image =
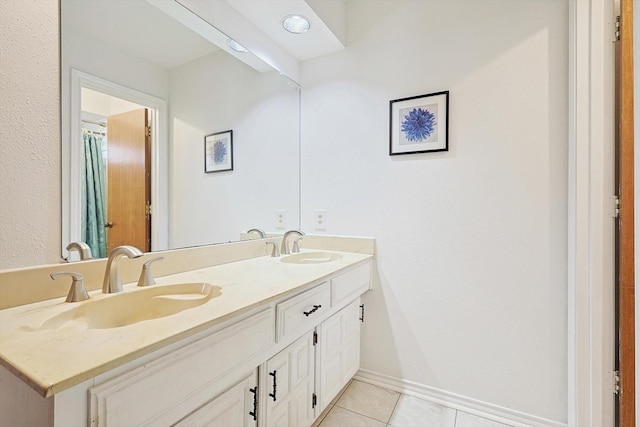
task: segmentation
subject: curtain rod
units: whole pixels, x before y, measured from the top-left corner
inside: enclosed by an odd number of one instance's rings
[[[82,119],[81,121],[85,123],[97,125],[102,127],[106,127],[106,123],[102,122],[98,122],[87,120]]]
[[[83,133],[90,133],[103,136],[106,136],[106,133],[97,131],[90,130],[88,129],[83,129],[85,128],[81,129]]]

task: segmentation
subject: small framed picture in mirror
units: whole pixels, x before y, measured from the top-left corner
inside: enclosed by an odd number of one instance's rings
[[[233,170],[233,130],[228,130],[211,134],[205,136],[204,141],[205,167],[205,173],[228,171]]]

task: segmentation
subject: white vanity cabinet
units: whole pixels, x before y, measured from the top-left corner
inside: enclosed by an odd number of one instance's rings
[[[266,393],[266,427],[297,427],[310,426],[314,420],[349,381],[359,368],[360,356],[360,341],[361,307],[359,298],[316,326],[314,330],[308,332],[288,347],[269,360],[264,366],[266,373],[265,379]]]
[[[313,288],[276,304],[276,336],[279,342],[286,342],[306,331],[304,335],[268,361],[263,367],[267,373],[265,382],[268,391],[265,418],[267,427],[298,427],[309,426],[356,373],[360,363],[360,329],[364,316],[364,309],[360,302],[360,296],[370,288],[370,265],[366,264],[347,271]]]
[[[159,348],[154,352],[132,358],[128,362],[44,399],[38,396],[30,387],[0,366],[0,397],[7,400],[0,408],[18,408],[0,415],[0,425],[31,425],[77,427],[163,426],[278,427],[308,427],[358,370],[360,357],[361,295],[371,288],[371,261],[366,261],[308,284],[298,290],[263,302],[193,333],[182,340]]]

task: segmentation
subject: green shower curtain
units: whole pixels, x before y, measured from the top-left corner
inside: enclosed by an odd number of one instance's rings
[[[102,136],[87,132],[83,132],[83,140],[85,164],[84,171],[84,211],[82,217],[83,222],[82,227],[82,241],[88,244],[91,249],[92,256],[95,258],[102,258],[107,256],[106,232],[104,226],[106,217],[105,206],[105,199],[106,195],[104,165],[102,154]]]

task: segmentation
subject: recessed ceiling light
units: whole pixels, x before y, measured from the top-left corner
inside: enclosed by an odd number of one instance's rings
[[[291,33],[298,34],[307,32],[310,28],[310,23],[308,19],[303,16],[299,15],[288,15],[283,19],[282,24],[285,29]]]
[[[244,53],[249,51],[243,46],[234,40],[230,38],[227,41],[227,45],[233,50],[235,51]]]

